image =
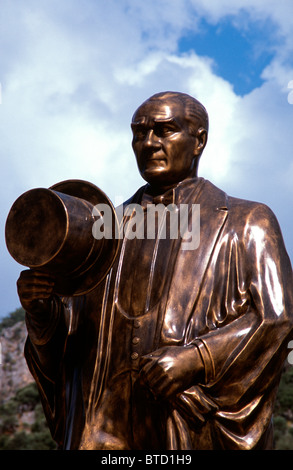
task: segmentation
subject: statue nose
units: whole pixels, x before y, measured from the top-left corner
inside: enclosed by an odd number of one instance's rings
[[[159,137],[155,134],[153,129],[150,129],[147,134],[145,139],[144,144],[147,147],[152,147],[159,148],[161,145]]]

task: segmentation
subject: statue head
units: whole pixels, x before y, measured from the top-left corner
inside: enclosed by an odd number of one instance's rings
[[[162,92],[152,96],[143,103],[134,113],[131,125],[133,133],[132,144],[141,176],[152,186],[167,188],[187,178],[196,176],[199,160],[207,141],[208,129],[208,115],[203,105],[196,99],[186,94],[177,92]]]

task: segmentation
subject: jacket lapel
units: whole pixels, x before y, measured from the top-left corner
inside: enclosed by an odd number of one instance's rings
[[[198,247],[193,250],[182,250],[182,238],[175,247],[176,258],[168,290],[162,300],[161,305],[162,325],[160,337],[160,343],[179,343],[184,342],[190,317],[193,313],[205,274],[214,249],[215,249],[218,238],[226,220],[228,214],[227,201],[227,195],[208,181],[203,179],[203,186],[196,200],[192,199],[192,195],[190,202],[200,204],[200,239]]]

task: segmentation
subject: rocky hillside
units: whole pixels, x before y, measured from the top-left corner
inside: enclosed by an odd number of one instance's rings
[[[35,384],[26,364],[23,353],[26,336],[26,329],[24,319],[24,313],[22,309],[18,309],[0,323],[0,450],[46,450],[56,448],[55,444],[52,440],[46,423],[38,392]]]
[[[0,370],[0,397],[1,402],[6,401],[13,397],[15,393],[15,391],[33,382],[33,379],[28,369],[23,353],[24,345],[26,337],[26,329],[24,321],[21,321],[10,327],[4,328],[0,334],[1,347]]]

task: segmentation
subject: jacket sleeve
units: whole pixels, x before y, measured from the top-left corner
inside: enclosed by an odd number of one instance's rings
[[[63,444],[68,411],[66,408],[66,394],[68,391],[65,385],[68,380],[69,370],[66,363],[66,357],[71,349],[71,342],[77,327],[78,321],[79,308],[76,308],[75,304],[80,303],[81,299],[64,298],[54,297],[50,304],[43,308],[31,313],[26,313],[26,320],[28,335],[25,346],[25,357],[30,371],[35,379],[40,395],[47,421],[53,438],[59,445]]]
[[[219,285],[214,286],[210,309],[207,313],[208,333],[202,335],[196,341],[205,364],[205,384],[215,390],[220,386],[223,403],[228,400],[233,386],[233,400],[238,399],[249,390],[257,385],[259,392],[268,386],[268,381],[273,381],[281,368],[287,353],[287,344],[292,335],[293,319],[293,281],[291,264],[285,249],[279,225],[273,213],[266,206],[257,204],[245,217],[245,213],[238,211],[245,222],[241,231],[236,229],[229,237],[224,235],[219,243],[222,245],[217,258],[214,262],[214,278]],[[236,228],[240,225],[236,220]]]
[[[230,219],[219,240],[202,287],[202,297],[207,308],[203,313],[205,317],[205,331],[189,341],[197,345],[205,367],[205,378],[201,384],[195,385],[177,397],[177,408],[193,429],[209,425],[212,426],[224,448],[239,449],[253,448],[260,441],[271,421],[275,397],[284,362],[288,353],[288,343],[292,337],[293,319],[293,281],[291,264],[285,249],[280,229],[277,221],[270,209],[263,205],[254,203],[249,209],[240,206],[234,212],[230,210]],[[195,309],[194,315],[199,314]]]

